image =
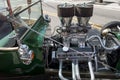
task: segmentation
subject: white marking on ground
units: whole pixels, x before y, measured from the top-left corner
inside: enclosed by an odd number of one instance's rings
[[[110,10],[120,11],[120,6],[118,4],[114,3],[113,4],[105,5],[93,5],[97,8],[100,8]]]

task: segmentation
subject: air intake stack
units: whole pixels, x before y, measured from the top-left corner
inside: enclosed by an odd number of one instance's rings
[[[93,14],[93,5],[85,4],[77,4],[76,6],[75,15],[77,16],[78,22],[79,25],[85,27],[88,25],[88,20],[89,22],[90,18]]]
[[[58,15],[60,19],[61,23],[63,27],[69,27],[71,24],[72,18],[74,15],[74,5],[72,5],[65,3],[66,4],[61,4],[57,6],[58,11]]]

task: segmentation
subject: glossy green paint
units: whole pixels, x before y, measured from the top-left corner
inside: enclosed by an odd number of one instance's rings
[[[35,56],[31,64],[30,65],[26,65],[22,63],[19,57],[19,54],[17,50],[7,51],[0,51],[0,72],[4,72],[16,74],[37,74],[44,73],[45,68],[44,64],[42,47],[44,39],[44,36],[39,35],[34,32],[30,30],[29,30],[22,39],[23,40],[21,40],[23,44],[27,44],[28,45],[30,49],[34,51]],[[42,34],[45,34],[47,26],[48,26],[48,25],[47,21],[46,23],[43,17],[41,16],[31,28]]]
[[[11,33],[4,37],[5,38],[0,39],[0,47],[2,47],[6,45],[6,43],[11,39],[9,37],[14,35],[15,33],[15,31],[12,31]]]
[[[35,32],[34,32],[30,30],[29,31],[25,37],[23,39],[23,43],[24,43],[32,47],[41,47],[43,43],[44,37],[46,30],[47,26],[48,26],[47,22],[44,21],[43,17],[41,17],[36,21],[38,22],[34,24],[32,28],[34,30],[38,32],[44,36],[42,36],[40,35]]]
[[[119,41],[120,41],[120,32],[112,32]],[[117,71],[118,70],[120,70],[120,58],[116,66]]]
[[[38,22],[34,24],[32,28],[34,30],[40,33],[41,35],[42,33],[42,36],[38,34],[37,33],[30,30],[29,31],[23,39],[23,43],[28,45],[29,46],[31,50],[33,50],[35,54],[35,59],[33,60],[41,65],[36,64],[40,67],[40,69],[44,70],[44,62],[43,57],[44,57],[42,53],[43,53],[42,50],[43,52],[42,48],[44,40],[44,36],[46,32],[46,27],[47,29],[48,24],[44,19],[42,16],[36,21]]]
[[[120,32],[113,32],[118,40],[120,40]]]
[[[116,66],[116,69],[120,71],[120,58]]]

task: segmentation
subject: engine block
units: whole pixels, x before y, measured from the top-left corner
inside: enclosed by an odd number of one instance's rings
[[[56,57],[59,59],[67,60],[71,60],[76,59],[83,61],[83,60],[87,60],[91,57],[92,58],[93,57],[95,52],[94,49],[91,48],[91,47],[77,48],[79,47],[74,48],[76,47],[72,48],[74,47],[71,48],[75,50],[76,51],[70,50],[67,52],[65,52],[61,49],[63,48],[58,48]],[[79,52],[76,52],[77,51]]]

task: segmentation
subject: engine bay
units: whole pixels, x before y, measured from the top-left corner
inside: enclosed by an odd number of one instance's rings
[[[46,39],[45,40],[45,47],[44,45],[45,50],[45,54],[46,67],[49,68],[58,69],[58,74],[60,79],[63,80],[69,80],[63,76],[62,72],[63,70],[67,70],[71,72],[72,74],[72,79],[75,80],[81,80],[81,78],[80,74],[83,72],[89,72],[91,80],[95,80],[95,77],[94,72],[104,71],[108,71],[111,70],[111,67],[107,58],[107,54],[109,54],[114,50],[118,49],[119,45],[118,47],[119,44],[113,43],[111,43],[115,45],[113,46],[109,46],[105,45],[107,44],[106,36],[103,35],[107,33],[107,29],[106,31],[103,31],[102,35],[101,32],[99,30],[92,28],[91,24],[89,24],[89,21],[93,14],[93,12],[94,6],[90,4],[78,4],[76,5],[70,4],[64,3],[66,4],[59,4],[57,7],[58,12],[58,16],[61,22],[60,28],[56,29],[57,34],[53,36],[52,36],[50,40]],[[73,18],[74,16],[77,20],[77,22],[76,23],[72,23]],[[111,37],[110,34],[109,36]]]

